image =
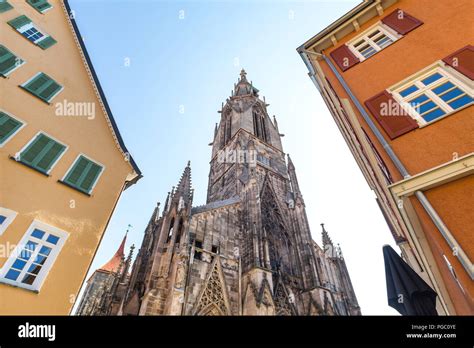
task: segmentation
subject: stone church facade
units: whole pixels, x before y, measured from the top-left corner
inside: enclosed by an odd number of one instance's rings
[[[305,209],[305,203],[298,184],[295,168],[290,158],[285,156],[276,119],[271,120],[267,111],[268,104],[259,98],[259,92],[248,80],[243,69],[231,95],[222,106],[221,119],[214,132],[206,205],[193,207],[193,193],[190,163],[186,166],[177,186],[171,190],[161,211],[159,202],[153,212],[130,274],[127,262],[123,262],[124,267],[114,273],[117,281],[101,295],[99,306],[90,314],[107,315],[361,315],[360,310],[340,248],[333,244],[323,226],[323,244],[321,248],[312,238]]]

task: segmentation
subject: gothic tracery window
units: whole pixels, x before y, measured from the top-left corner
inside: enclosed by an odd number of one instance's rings
[[[181,217],[178,227],[178,231],[177,236],[175,242],[175,244],[179,244],[180,242],[181,237],[183,232],[183,220]]]
[[[265,118],[264,114],[260,111],[254,110],[253,113],[253,120],[254,132],[255,136],[264,141],[267,142],[267,134]]]
[[[166,242],[166,243],[170,243],[169,242],[171,239],[173,232],[174,225],[174,221],[175,221],[173,217],[172,220],[171,220],[169,228],[167,237]]]
[[[262,195],[262,211],[263,227],[268,233],[270,265],[273,270],[282,270],[284,273],[293,274],[294,270],[292,266],[291,266],[294,261],[293,247],[289,236],[282,222],[283,220],[272,193],[268,187],[266,187]]]

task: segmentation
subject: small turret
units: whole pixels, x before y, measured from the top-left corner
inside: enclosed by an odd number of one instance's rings
[[[323,247],[327,246],[325,245],[329,245],[333,246],[333,243],[330,237],[329,236],[328,232],[325,230],[324,223],[321,223],[322,229],[322,239]]]
[[[178,184],[174,191],[172,199],[179,202],[181,199],[187,204],[191,203],[192,194],[192,190],[191,171],[190,162],[189,160],[186,166]]]

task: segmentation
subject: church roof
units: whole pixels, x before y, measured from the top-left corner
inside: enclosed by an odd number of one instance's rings
[[[191,211],[191,215],[193,215],[207,211],[223,207],[225,206],[234,204],[240,202],[240,198],[239,196],[235,196],[224,200],[216,201],[209,203],[208,204],[195,207],[193,207]]]
[[[98,271],[114,272],[118,271],[122,261],[124,259],[125,255],[124,251],[127,235],[125,235],[118,249],[111,259],[108,262],[98,269]]]

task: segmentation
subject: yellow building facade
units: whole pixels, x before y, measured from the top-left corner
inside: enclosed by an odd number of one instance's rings
[[[69,314],[121,193],[141,177],[140,171],[125,147],[93,68],[67,1],[10,1],[0,1],[0,314]]]

